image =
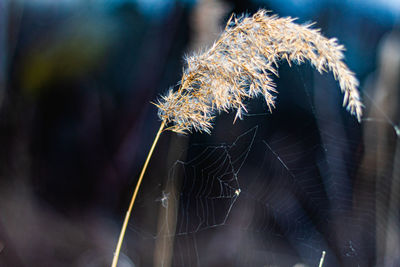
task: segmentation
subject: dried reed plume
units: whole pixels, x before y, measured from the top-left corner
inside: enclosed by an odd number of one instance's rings
[[[342,60],[344,47],[338,44],[336,38],[328,39],[321,35],[319,29],[311,29],[312,24],[302,25],[295,24],[293,18],[279,18],[275,16],[268,16],[266,10],[260,10],[251,17],[244,16],[237,18],[232,15],[218,41],[207,51],[186,58],[186,66],[178,90],[174,92],[170,89],[156,104],[159,109],[159,117],[167,124],[173,123],[167,129],[180,133],[185,133],[192,130],[210,133],[212,126],[212,121],[216,113],[223,111],[227,112],[232,109],[237,110],[235,119],[240,118],[246,110],[244,100],[258,96],[263,95],[270,111],[275,107],[275,96],[277,92],[271,74],[278,76],[278,62],[284,58],[291,67],[291,62],[300,64],[307,60],[321,73],[331,71],[340,85],[341,90],[344,94],[343,106],[347,105],[347,109],[360,120],[362,115],[362,105],[357,89],[358,81]]]

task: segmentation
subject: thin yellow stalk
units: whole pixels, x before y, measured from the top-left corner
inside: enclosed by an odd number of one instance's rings
[[[322,267],[324,262],[324,260],[326,253],[324,250],[322,253],[322,255],[319,263],[319,267]]]
[[[114,254],[113,261],[111,266],[116,267],[117,265],[121,247],[123,241],[127,226],[131,213],[137,194],[142,181],[149,162],[155,147],[158,141],[159,137],[163,130],[165,126],[165,121],[162,121],[161,125],[157,133],[147,157],[141,172],[137,183],[128,209],[126,213],[126,214],[120,234],[116,249]]]

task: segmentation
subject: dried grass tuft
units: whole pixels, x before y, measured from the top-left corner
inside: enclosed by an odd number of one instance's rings
[[[218,41],[207,51],[187,57],[184,72],[177,91],[169,90],[156,104],[159,109],[159,117],[170,126],[166,129],[181,133],[196,131],[211,133],[213,117],[219,112],[224,111],[236,110],[235,120],[242,117],[246,110],[243,100],[263,95],[270,111],[275,107],[275,97],[277,91],[271,74],[278,76],[278,64],[280,60],[285,60],[289,63],[302,64],[306,59],[321,73],[331,71],[338,82],[341,90],[344,94],[343,106],[347,106],[347,110],[361,120],[363,106],[357,89],[359,82],[343,61],[344,57],[343,53],[344,47],[338,43],[336,38],[329,39],[321,35],[320,30],[311,28],[312,24],[300,25],[293,22],[293,18],[280,18],[276,16],[269,16],[265,10],[260,10],[252,16],[246,16],[236,17],[232,15]]]

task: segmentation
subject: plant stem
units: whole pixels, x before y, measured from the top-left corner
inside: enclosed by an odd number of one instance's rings
[[[324,262],[324,260],[326,253],[325,251],[322,251],[322,255],[319,263],[319,267],[322,267]]]
[[[146,170],[151,157],[155,147],[158,141],[159,137],[163,130],[165,125],[165,121],[162,121],[161,125],[157,133],[147,157],[141,172],[138,180],[133,194],[131,200],[129,207],[126,213],[126,214],[120,234],[116,249],[114,254],[113,261],[111,266],[116,267],[117,265],[121,247],[123,241],[127,226],[133,206],[140,186],[143,179],[144,174]]]

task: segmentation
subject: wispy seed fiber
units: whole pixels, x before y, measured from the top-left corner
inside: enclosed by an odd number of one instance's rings
[[[362,114],[362,105],[357,87],[359,83],[356,78],[343,61],[343,46],[338,44],[335,38],[329,39],[321,35],[320,30],[311,28],[312,24],[300,25],[293,22],[294,18],[280,18],[276,16],[269,16],[265,10],[260,10],[252,16],[243,16],[238,18],[232,15],[219,39],[207,51],[189,56],[185,59],[186,65],[177,91],[170,90],[158,101],[159,117],[169,125],[167,129],[180,133],[198,131],[210,133],[214,116],[221,111],[236,110],[236,118],[242,119],[242,115],[247,111],[243,100],[263,95],[270,111],[275,107],[275,97],[277,91],[271,74],[278,75],[278,64],[282,59],[290,63],[300,64],[307,60],[321,73],[331,71],[338,82],[341,90],[344,95],[343,106],[360,121]]]

